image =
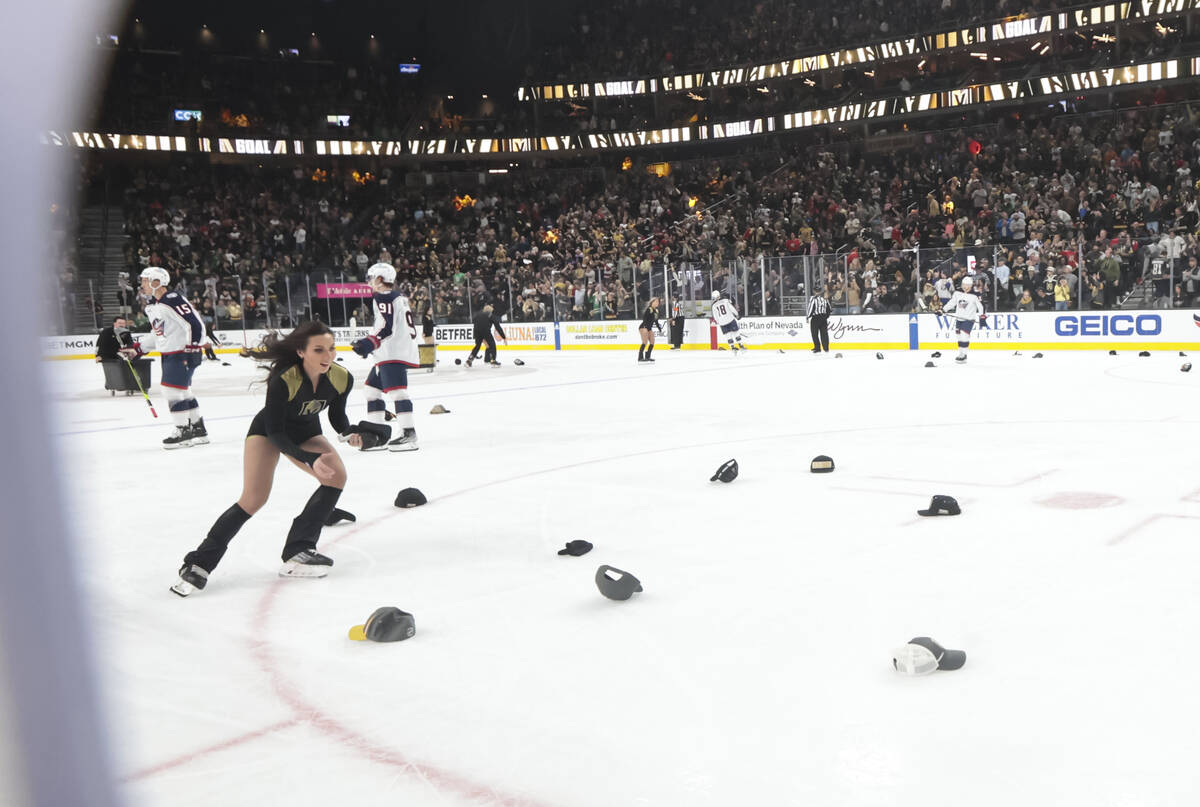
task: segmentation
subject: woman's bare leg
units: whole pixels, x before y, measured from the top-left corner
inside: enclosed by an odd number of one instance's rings
[[[324,479],[318,476],[314,469],[289,457],[297,466],[318,480],[320,486],[310,498],[301,512],[294,520],[283,550],[282,558],[286,562],[300,552],[307,551],[315,553],[316,545],[325,522],[336,505],[347,479],[345,467],[332,444],[322,436],[316,436],[300,444],[304,450],[322,454],[325,463],[334,467],[335,472],[332,477]],[[304,572],[302,576],[322,576],[324,570],[296,570],[286,571],[292,564],[286,564],[285,570],[289,575]],[[331,565],[331,561],[325,558],[324,565]]]

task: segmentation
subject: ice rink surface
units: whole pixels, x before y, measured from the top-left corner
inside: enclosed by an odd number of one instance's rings
[[[1179,356],[1050,352],[1042,359],[977,349],[966,366],[924,367],[928,352],[845,351],[845,358],[759,351],[744,355],[657,349],[655,365],[639,366],[632,352],[501,352],[502,367],[458,368],[444,351],[437,373],[410,376],[421,450],[406,455],[341,449],[351,476],[340,505],[358,514],[357,524],[326,529],[320,547],[337,562],[326,580],[277,578],[283,536],[316,484],[284,460],[269,504],[244,527],[205,590],[185,600],[168,592],[182,558],[240,493],[242,438],[264,395],[248,359],[203,365],[194,384],[213,444],[170,452],[159,446],[169,427],[155,367],[156,422],[140,397],[110,397],[91,361],[44,362],[56,420],[118,769],[131,805],[192,805],[826,805],[925,807],[931,798],[979,807],[1025,804],[1142,807],[1199,803],[1200,477],[1196,475],[1197,373],[1181,374]],[[890,668],[891,650],[921,634],[968,653],[963,670],[905,679]],[[346,631],[384,604],[414,613],[417,636],[395,645],[349,642]],[[634,572],[646,590],[625,603],[602,598],[592,576],[602,562]],[[958,498],[961,517],[918,518],[935,492]],[[418,486],[431,503],[408,511],[392,506],[398,489]],[[708,481],[727,458],[737,458],[742,474],[730,485]],[[586,557],[559,557],[555,551],[576,537],[596,545]],[[808,473],[815,454],[834,457],[834,474]],[[343,353],[359,385],[369,365]],[[366,414],[358,391],[351,395],[351,420]]]

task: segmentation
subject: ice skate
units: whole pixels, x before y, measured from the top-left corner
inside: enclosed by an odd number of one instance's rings
[[[173,593],[185,598],[194,592],[205,588],[209,573],[197,565],[185,564],[179,570],[179,580],[169,588]]]
[[[473,363],[475,357],[473,355],[468,357],[465,363],[466,367],[471,367]]]
[[[394,452],[414,451],[419,448],[415,428],[404,428],[401,435],[388,443],[388,450]]]
[[[170,450],[192,446],[191,426],[177,426],[173,433],[162,441],[163,448]]]
[[[318,578],[325,577],[333,564],[333,560],[313,550],[303,550],[285,561],[279,572],[280,577],[295,577]]]
[[[190,424],[189,425],[191,445],[204,445],[210,442],[203,418],[200,418]]]
[[[967,361],[967,355],[960,355],[955,358],[956,363],[960,363],[961,364]]]

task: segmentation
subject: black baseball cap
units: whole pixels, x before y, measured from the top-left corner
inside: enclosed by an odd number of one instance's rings
[[[923,675],[937,670],[950,671],[959,669],[964,666],[966,659],[966,652],[958,650],[947,650],[929,637],[916,637],[893,654],[893,665],[896,670],[908,675]]]
[[[349,630],[349,638],[358,641],[390,642],[401,641],[411,637],[415,634],[415,623],[413,615],[396,607],[386,606],[375,610],[363,624],[354,626]]]
[[[953,515],[957,515],[961,513],[961,509],[954,498],[946,495],[933,495],[930,504],[927,509],[917,511],[919,515],[924,516]]]

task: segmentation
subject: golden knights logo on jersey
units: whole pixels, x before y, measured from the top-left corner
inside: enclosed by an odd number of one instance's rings
[[[302,406],[299,413],[302,416],[317,415],[326,408],[327,402],[322,399],[316,399],[305,402]]]

